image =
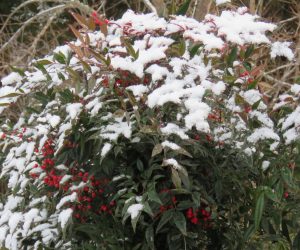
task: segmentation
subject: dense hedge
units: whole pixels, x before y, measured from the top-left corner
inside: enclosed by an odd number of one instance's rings
[[[255,59],[260,49],[269,50],[271,57],[284,56],[293,61],[293,53],[288,47],[290,43],[271,42],[265,34],[276,29],[275,25],[260,21],[258,17],[248,14],[244,7],[235,11],[225,10],[219,16],[209,15],[201,22],[182,16],[171,16],[168,21],[153,14],[136,14],[128,10],[120,20],[103,20],[95,13],[89,19],[73,14],[83,29],[71,28],[79,40],[57,48],[53,54],[32,63],[33,70],[24,72],[20,69],[1,80],[4,86],[0,90],[2,116],[1,120],[2,178],[8,182],[8,190],[2,199],[0,215],[0,244],[9,249],[249,249],[299,249],[299,111],[299,85],[295,84],[277,100],[273,100],[260,87],[259,80],[264,68]]]

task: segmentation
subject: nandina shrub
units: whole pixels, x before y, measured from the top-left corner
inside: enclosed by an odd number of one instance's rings
[[[220,16],[209,15],[201,22],[182,16],[171,16],[167,21],[152,14],[135,14],[129,10],[120,20],[103,20],[95,13],[88,19],[74,14],[82,28],[78,30],[71,27],[78,40],[56,49],[53,54],[32,63],[32,69],[25,72],[19,69],[2,80],[1,97],[1,119],[2,177],[7,182],[8,190],[2,197],[0,225],[0,244],[9,249],[250,249],[299,248],[299,112],[299,84],[292,85],[275,101],[259,86],[263,68],[257,59],[261,49],[269,49],[272,57],[279,56],[294,57],[287,43],[271,42],[265,34],[275,29],[275,25],[259,21],[258,17],[248,14],[246,9],[241,8],[236,11],[223,11]]]

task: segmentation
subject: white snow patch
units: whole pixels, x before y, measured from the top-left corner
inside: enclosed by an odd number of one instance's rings
[[[270,51],[271,58],[274,58],[278,56],[282,56],[286,57],[289,61],[292,61],[294,58],[294,54],[292,50],[288,47],[291,45],[291,42],[273,42],[271,46],[271,53]]]
[[[132,220],[136,218],[140,213],[142,210],[144,206],[141,204],[133,204],[129,206],[127,210],[127,213],[129,213],[131,217]]]
[[[62,210],[62,212],[60,212],[58,218],[58,222],[60,222],[61,228],[64,230],[72,215],[73,211],[71,208],[67,208],[69,209]]]

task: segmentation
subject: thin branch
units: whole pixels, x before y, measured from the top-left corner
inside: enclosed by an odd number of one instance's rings
[[[25,7],[30,4],[38,2],[52,2],[65,3],[65,1],[63,0],[29,0],[21,4],[9,14],[2,26],[1,30],[0,28],[0,32],[1,34],[7,25],[10,19],[21,9]]]
[[[288,63],[290,64],[283,65],[276,68],[270,71],[266,72],[267,76],[268,75],[277,71],[281,69],[282,69],[292,66],[296,66],[300,64],[292,63]]]
[[[292,86],[292,84],[282,81],[278,80],[275,78],[271,76],[266,73],[264,73],[263,76],[265,78],[268,80],[273,82],[276,83],[277,87],[279,85],[290,87]]]
[[[149,1],[151,0],[143,0],[144,3],[151,11],[157,15],[157,11],[153,4]]]
[[[281,21],[276,24],[278,25],[288,22],[293,21],[299,18],[298,16],[294,16],[294,17],[289,18]]]
[[[88,6],[84,4],[83,4],[77,0],[72,1],[65,3],[67,4],[63,4],[47,9],[42,11],[38,13],[26,21],[2,47],[0,49],[0,53],[2,53],[10,44],[13,41],[17,38],[26,27],[39,17],[49,13],[56,14],[60,13],[64,10],[68,8],[75,8],[79,9],[86,14],[89,15],[93,12],[93,9]],[[37,0],[30,0],[31,3],[31,1],[33,2]],[[58,0],[50,0],[53,1],[58,1]],[[63,1],[59,0],[61,3]]]
[[[37,44],[41,38],[46,32],[56,17],[57,15],[57,13],[56,13],[50,17],[47,21],[47,22],[43,28],[38,35],[37,35],[29,49],[29,54],[32,50],[33,53],[31,54],[35,54]]]
[[[198,0],[196,0],[194,3],[194,5],[192,13],[192,17],[194,18],[195,14],[198,4]]]
[[[39,17],[52,12],[52,13],[57,11],[58,12],[64,10],[66,7],[66,5],[59,5],[57,6],[56,6],[46,10],[40,12],[31,18],[26,21],[14,34],[0,49],[0,53],[2,53],[10,44],[13,40],[17,38],[24,29],[36,19]]]

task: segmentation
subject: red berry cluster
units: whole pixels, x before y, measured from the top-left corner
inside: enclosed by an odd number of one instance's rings
[[[99,19],[98,15],[96,11],[93,11],[92,14],[93,20],[94,18],[94,23],[100,26],[109,24],[109,20],[107,19],[103,20]]]
[[[72,191],[78,193],[78,200],[81,204],[70,206],[74,211],[74,217],[81,220],[81,222],[85,222],[88,217],[88,213],[92,212],[98,214],[109,214],[111,215],[116,204],[115,200],[110,202],[108,200],[112,194],[112,192],[109,188],[110,180],[106,178],[97,179],[93,176],[89,176],[89,173],[84,173],[80,171],[72,177],[72,181],[78,182],[85,182],[89,184],[89,186],[86,186],[81,190]]]
[[[166,201],[163,203],[167,205],[161,205],[159,209],[160,211],[160,213],[162,213],[166,211],[175,207],[177,202],[176,196],[171,194],[171,190],[169,189],[163,189],[159,192],[161,193],[165,193],[167,194]]]
[[[53,145],[53,141],[50,139],[48,139],[45,143],[43,147],[42,148],[42,153],[44,157],[52,156],[54,153]]]
[[[23,127],[25,128],[21,128],[10,131],[12,132],[6,131],[8,132],[2,132],[1,136],[0,138],[4,140],[5,139],[9,136],[16,136],[20,138],[21,140],[25,139],[23,137],[25,132],[27,131],[27,128]],[[27,138],[28,143],[29,142],[32,141],[32,138]]]
[[[62,184],[59,184],[66,173],[60,170],[55,169],[55,159],[53,158],[54,150],[53,140],[49,139],[45,143],[41,150],[43,157],[41,165],[36,164],[33,168],[41,168],[46,175],[43,181],[45,185],[52,188],[59,189],[63,192],[69,192],[72,185],[77,185],[82,182],[86,185],[81,189],[71,191],[77,193],[77,195],[79,204],[76,205],[72,204],[65,204],[74,210],[73,216],[83,222],[87,221],[88,213],[92,212],[98,214],[103,213],[111,215],[116,204],[115,201],[108,201],[112,193],[109,189],[110,180],[106,178],[102,178],[96,179],[96,177],[82,170],[82,167],[86,167],[84,163],[80,165],[78,162],[73,163],[73,167],[69,168],[72,178]],[[68,140],[64,145],[66,149],[72,149],[78,145]],[[37,178],[38,174],[31,174],[31,178]],[[39,153],[38,149],[36,152]]]
[[[207,229],[211,227],[211,213],[206,210],[207,209],[202,208],[194,210],[193,208],[189,208],[186,212],[186,216],[190,223],[196,225],[201,225],[205,228]]]
[[[124,95],[124,90],[125,92],[126,87],[138,84],[142,84],[147,85],[150,83],[150,77],[148,76],[146,76],[142,79],[141,79],[135,75],[127,71],[123,70],[118,70],[118,74],[116,78],[115,79],[114,88],[118,95]],[[104,77],[102,81],[102,85],[107,88],[109,87],[109,81],[107,76],[105,77]]]

